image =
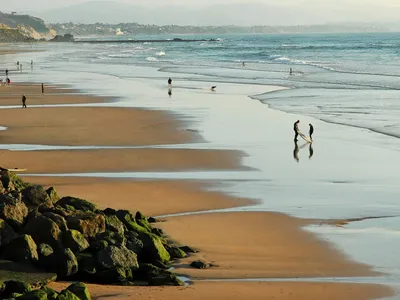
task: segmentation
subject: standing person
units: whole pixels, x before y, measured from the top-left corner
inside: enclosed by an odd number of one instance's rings
[[[43,83],[41,84],[42,96],[44,93],[44,84]]]
[[[293,71],[291,67],[290,69],[290,75],[294,74],[293,73]]]
[[[172,79],[170,77],[168,80],[168,85],[172,85]]]
[[[31,67],[33,70],[33,60],[31,60]]]
[[[7,80],[7,85],[9,86],[11,82],[9,78],[7,76],[6,82]]]
[[[299,141],[297,140],[298,134],[298,129],[299,131],[298,125],[300,122],[298,119],[294,124],[294,128],[295,134],[294,140],[295,142]]]
[[[19,71],[19,65],[20,65],[19,61],[17,61],[17,68]]]
[[[242,65],[244,68],[245,66],[245,62],[243,60]]]
[[[7,68],[5,71],[6,77],[8,77],[9,72]]]
[[[314,133],[314,128],[312,124],[310,122],[309,127],[309,136],[311,141],[313,141],[312,137],[313,131]]]
[[[26,97],[23,93],[22,98],[22,108],[27,108],[26,103]]]

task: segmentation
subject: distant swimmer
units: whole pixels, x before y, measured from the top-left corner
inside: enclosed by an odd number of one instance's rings
[[[298,141],[297,138],[299,134],[298,132],[299,130],[298,126],[300,122],[298,119],[294,124],[294,128],[295,134],[294,141],[296,142]]]
[[[291,76],[293,73],[293,71],[291,67],[290,69],[290,72],[289,72]]]
[[[312,135],[314,132],[314,128],[312,124],[309,124],[309,135],[311,142],[312,140],[313,142]]]
[[[211,89],[211,91],[215,91],[216,87],[217,86],[212,86]]]
[[[170,77],[168,80],[168,85],[172,85],[172,79]]]

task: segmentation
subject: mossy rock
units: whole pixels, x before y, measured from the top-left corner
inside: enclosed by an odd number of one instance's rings
[[[109,231],[107,231],[96,235],[95,239],[98,240],[102,240],[107,241],[108,245],[112,246],[110,245],[116,246],[118,247],[123,246],[126,244],[126,240],[125,236],[121,233]]]
[[[63,216],[54,212],[42,212],[43,216],[48,218],[50,219],[57,224],[62,232],[64,232],[68,230],[68,228],[66,220]]]
[[[28,207],[32,207],[33,206],[37,207],[40,206],[48,208],[53,207],[53,203],[50,198],[43,186],[39,185],[31,185],[22,190],[22,199]]]
[[[57,205],[59,205],[63,207],[67,206],[71,206],[75,208],[76,210],[94,212],[97,210],[97,206],[94,204],[86,200],[78,198],[72,197],[64,197],[57,201]]]
[[[61,291],[58,295],[57,299],[60,300],[80,300],[75,294],[70,291],[66,289],[62,291]]]
[[[126,268],[121,267],[117,267],[98,272],[95,274],[95,278],[96,282],[106,284],[126,283],[127,282],[132,279],[128,276],[131,276],[131,270]]]
[[[61,231],[59,227],[55,222],[50,219],[40,215],[39,216],[29,219],[27,223],[24,228],[24,233],[31,235],[35,242],[39,244],[44,243],[48,244],[54,249],[59,246],[59,240],[61,235]]]
[[[153,286],[165,286],[163,285],[170,286],[184,286],[184,282],[179,279],[175,274],[171,273],[167,274],[168,273],[155,277],[154,277],[149,280],[149,284]]]
[[[88,242],[85,238],[79,231],[71,229],[63,233],[63,237],[62,238],[64,247],[66,248],[70,248],[74,253],[77,252],[81,252],[85,250],[89,247],[89,243]]]
[[[76,211],[70,215],[67,219],[68,228],[77,230],[82,233],[86,237],[91,238],[95,237],[99,233],[105,232],[106,229],[105,216],[101,214],[97,214],[92,212]]]
[[[22,300],[48,300],[46,292],[42,290],[35,290],[25,294],[15,299]]]
[[[119,247],[114,246],[110,246],[105,249],[96,253],[97,264],[102,268],[107,269],[117,267],[129,268],[130,269],[139,267],[136,253],[130,250],[123,246]]]
[[[109,231],[116,232],[122,234],[124,234],[124,224],[119,220],[117,216],[113,215],[106,215],[105,218],[106,226],[106,230]]]
[[[18,197],[16,198],[10,194],[0,194],[0,217],[4,220],[17,231],[22,227],[25,222],[25,220],[28,215],[28,209],[24,202]]]
[[[1,219],[0,220],[0,246],[3,246],[7,244],[13,239],[17,236],[17,235],[14,230],[5,220]]]
[[[2,257],[9,260],[16,262],[28,261],[32,262],[36,262],[38,259],[37,245],[36,244],[30,235],[25,235],[25,234],[16,237],[12,240],[3,248]]]
[[[68,290],[74,294],[81,300],[91,300],[91,296],[85,284],[81,282],[77,282],[77,283],[72,284],[66,289]]]
[[[147,229],[147,231],[152,232],[152,227],[145,216],[139,211],[138,211],[135,216],[136,223],[143,227]]]
[[[17,190],[15,191],[20,191],[29,186],[30,184],[25,182],[15,174],[11,172],[5,170],[1,170],[0,173],[0,181],[2,182],[2,186],[8,191],[12,191]]]
[[[144,227],[138,224],[133,216],[129,211],[125,210],[118,210],[116,213],[116,215],[122,223],[126,226],[129,231],[133,231],[139,233],[149,233],[149,230],[148,230]]]
[[[92,275],[96,273],[97,269],[96,268],[96,261],[94,256],[90,253],[77,253],[76,255],[78,262],[79,270],[78,270],[80,274],[88,275]]]
[[[46,192],[48,195],[50,199],[53,203],[55,203],[60,200],[60,198],[57,193],[55,188],[53,187],[51,187],[47,189]]]
[[[50,300],[54,300],[58,297],[58,293],[52,289],[47,286],[44,286],[40,289],[43,291],[47,294],[47,299]]]
[[[95,240],[90,243],[90,246],[88,250],[92,252],[97,252],[103,250],[109,246],[108,242],[104,240]]]
[[[149,233],[147,234],[142,234],[141,237],[142,242],[143,240],[144,248],[145,260],[150,261],[160,261],[164,263],[169,262],[171,258],[170,255],[164,246],[161,238],[153,234]]]
[[[180,249],[181,248],[168,246],[166,248],[171,257],[171,258],[176,259],[180,259],[186,257],[186,253]]]
[[[33,290],[30,284],[23,281],[17,280],[9,280],[4,282],[4,289],[2,293],[1,294],[2,298],[9,296],[14,293],[23,294],[27,293]]]
[[[38,249],[39,258],[40,257],[47,257],[53,254],[54,252],[53,248],[50,245],[42,243],[43,244],[39,244]]]
[[[75,274],[78,272],[78,262],[76,257],[74,253],[69,248],[67,249],[63,249],[58,251],[52,255],[53,265],[54,270],[60,278],[65,278]]]

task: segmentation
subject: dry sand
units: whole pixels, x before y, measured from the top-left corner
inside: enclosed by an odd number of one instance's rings
[[[199,278],[274,278],[352,276],[367,276],[377,275],[368,266],[352,262],[328,244],[316,238],[313,234],[303,230],[299,227],[310,224],[310,221],[299,219],[276,213],[254,212],[234,212],[232,213],[223,213],[205,214],[168,218],[167,222],[159,223],[160,227],[178,243],[198,248],[201,252],[178,263],[176,272]],[[195,269],[188,267],[188,263],[198,258],[215,264],[219,267],[202,270]]]
[[[95,150],[23,151],[11,151],[5,150],[0,152],[2,159],[2,168],[26,168],[29,173],[45,174],[62,173],[108,172],[123,172],[134,171],[138,172],[153,171],[207,170],[232,170],[239,167],[241,159],[242,153],[238,151],[230,151],[191,149],[101,149]]]
[[[182,143],[194,140],[194,133],[181,128],[181,123],[165,113],[160,111],[148,111],[139,109],[96,107],[55,107],[33,108],[25,109],[6,109],[0,110],[0,126],[8,127],[7,131],[1,132],[0,142],[4,144],[32,144],[55,145],[112,145],[116,146],[129,145],[145,145]]]
[[[214,185],[209,182],[200,182],[176,180],[118,180],[98,178],[51,177],[35,177],[33,178],[26,178],[30,182],[43,185],[47,187],[54,186],[60,195],[65,196],[69,195],[79,197],[96,203],[100,208],[104,209],[108,207],[131,210],[139,209],[146,215],[150,215],[155,216],[163,214],[169,214],[198,211],[221,208],[230,208],[238,205],[243,206],[252,204],[252,200],[230,197],[220,193],[204,190]]]
[[[94,299],[141,299],[164,300],[191,299],[189,300],[254,300],[258,299],[291,300],[362,300],[376,299],[380,297],[388,297],[393,295],[393,291],[385,286],[375,285],[350,284],[340,283],[316,283],[294,282],[199,282],[194,283],[196,284],[186,287],[133,287],[89,285],[89,289]],[[53,283],[49,286],[59,291],[64,288],[69,284],[59,283]]]

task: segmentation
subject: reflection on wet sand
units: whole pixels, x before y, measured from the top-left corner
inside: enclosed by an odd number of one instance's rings
[[[293,155],[294,159],[298,162],[300,161],[299,156],[299,151],[304,148],[308,145],[309,145],[309,159],[311,159],[314,154],[314,151],[312,145],[313,144],[305,143],[299,147],[297,142],[295,140],[295,147],[293,151]]]

